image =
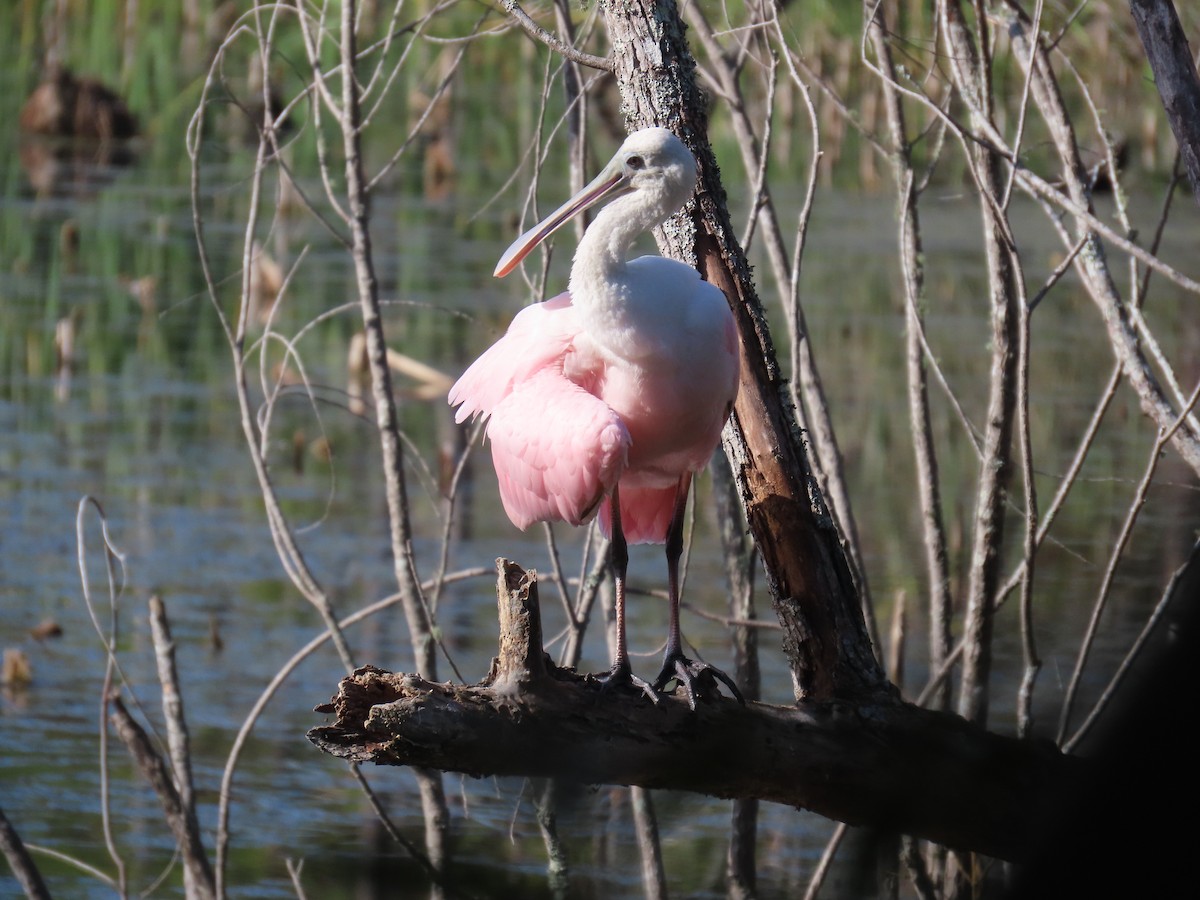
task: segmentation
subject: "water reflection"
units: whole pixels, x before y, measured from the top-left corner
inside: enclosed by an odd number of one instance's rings
[[[124,142],[103,142],[51,137],[30,136],[22,138],[18,145],[19,161],[31,188],[37,196],[72,196],[82,199],[95,195],[115,179],[122,168],[133,165],[137,160],[137,153],[132,145]]]

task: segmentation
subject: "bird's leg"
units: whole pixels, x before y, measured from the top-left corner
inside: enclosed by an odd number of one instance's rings
[[[624,536],[621,521],[618,487],[614,487],[609,502],[611,506],[610,518],[612,531],[611,548],[611,563],[614,571],[615,595],[616,642],[612,672],[615,677],[619,673],[631,675],[631,666],[628,658],[626,628],[626,602],[625,591],[629,556],[627,542]]]
[[[726,686],[737,700],[744,705],[744,700],[735,683],[724,672],[709,664],[688,659],[683,653],[679,614],[680,593],[679,586],[679,563],[683,548],[683,535],[686,505],[692,474],[688,472],[680,478],[675,504],[666,542],[669,588],[669,629],[662,670],[652,685],[656,691],[662,691],[670,681],[675,680],[686,689],[690,708],[696,709],[696,690],[698,682],[702,687],[715,689],[712,679],[718,680]]]
[[[614,488],[609,498],[612,535],[611,540],[611,561],[614,573],[615,588],[616,645],[611,672],[599,678],[604,689],[617,685],[628,685],[641,690],[654,702],[658,702],[658,695],[648,683],[633,675],[627,651],[625,599],[626,580],[629,556],[628,547],[621,524],[619,492],[619,486]]]

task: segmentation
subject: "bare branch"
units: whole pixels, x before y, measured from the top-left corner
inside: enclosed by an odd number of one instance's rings
[[[1116,671],[1084,721],[1070,738],[1062,743],[1064,752],[1072,752],[1100,719],[1131,670],[1133,664],[1139,657],[1147,641],[1157,626],[1163,615],[1173,602],[1182,597],[1194,597],[1200,587],[1200,540],[1193,546],[1188,558],[1174,571],[1154,609]]]
[[[404,609],[419,671],[436,676],[436,656],[428,610],[417,579],[417,572],[412,553],[411,530],[395,399],[392,389],[369,231],[368,186],[363,172],[360,145],[361,140],[358,89],[354,77],[343,77],[340,121],[345,157],[346,190],[355,269],[372,378],[371,383],[382,449],[394,568],[401,594],[405,597]],[[342,5],[341,55],[344,72],[351,72],[356,55],[356,39],[353,1]]]
[[[542,28],[527,15],[516,0],[502,0],[502,4],[506,10],[529,36],[542,43],[564,58],[572,62],[592,68],[611,72],[614,68],[611,60],[582,52],[568,45],[554,35]]]
[[[820,858],[812,873],[803,900],[816,900],[838,849],[848,830],[848,826],[844,823],[838,823],[834,828],[827,842]]]
[[[189,900],[208,900],[217,896],[213,872],[201,842],[194,809],[189,813],[183,806],[169,769],[154,749],[144,731],[126,710],[119,696],[113,695],[110,699],[112,723],[144,778],[148,781],[158,795],[167,822],[182,852],[184,863],[190,875]]]
[[[191,762],[190,738],[184,714],[182,697],[175,662],[175,648],[162,599],[156,595],[149,600],[149,616],[161,690],[173,779],[178,797],[179,811],[189,832],[189,846],[201,847],[198,819],[194,796]],[[202,896],[205,889],[211,891],[215,885],[209,883],[206,888],[197,884],[195,865],[185,865],[185,892],[189,899]]]
[[[106,662],[102,688],[99,718],[99,764],[102,831],[108,853],[116,869],[116,891],[123,899],[127,893],[125,862],[116,845],[112,830],[108,762],[108,734],[107,721],[109,695],[112,690],[115,676],[119,676],[122,682],[126,681],[115,653],[118,625],[118,600],[123,592],[125,580],[125,559],[111,539],[103,507],[94,499],[86,496],[78,503],[76,520],[77,561],[85,605],[92,623],[105,648]],[[101,626],[92,601],[86,558],[86,544],[84,534],[84,516],[89,505],[95,509],[100,518],[105,555],[106,572],[108,581],[110,618],[108,628]],[[114,560],[120,565],[119,585]]]
[[[1139,309],[1124,302],[1113,283],[1102,246],[1093,231],[1089,191],[1085,182],[1074,131],[1051,67],[1037,35],[1029,36],[1027,22],[1022,21],[1023,12],[1019,8],[1013,11],[1009,32],[1015,48],[1017,61],[1031,73],[1034,99],[1051,132],[1072,207],[1088,212],[1087,219],[1076,216],[1076,236],[1089,238],[1087,249],[1077,257],[1077,268],[1103,316],[1115,352],[1123,364],[1125,375],[1138,395],[1144,412],[1161,428],[1169,428],[1175,415],[1173,407],[1183,402],[1183,395],[1173,371],[1141,318]],[[1182,428],[1170,428],[1176,436],[1175,447],[1194,470],[1200,473],[1200,423],[1193,418]],[[1159,387],[1144,358],[1142,344],[1148,344],[1174,396],[1170,397]],[[1023,183],[1034,181],[1028,170],[1021,169],[1019,175]],[[1049,199],[1038,186],[1039,195]]]
[[[762,25],[775,33],[786,60],[790,76],[801,93],[808,114],[812,144],[805,199],[798,218],[794,249],[790,264],[778,215],[767,181],[767,165],[770,148],[771,102],[774,96],[777,60],[768,65],[768,93],[761,142],[756,135],[740,80],[740,59],[725,53],[699,5],[686,6],[687,19],[706,50],[713,76],[729,102],[731,117],[746,172],[756,174],[746,238],[753,237],[752,224],[760,228],[788,324],[791,355],[790,396],[816,456],[814,471],[841,537],[841,543],[854,580],[869,639],[878,648],[878,629],[856,520],[846,482],[845,467],[801,302],[800,272],[821,158],[819,126],[807,84],[799,77],[772,7],[761,7]]]
[[[969,167],[980,198],[989,281],[989,299],[991,319],[991,368],[982,458],[977,482],[967,605],[963,626],[964,636],[963,672],[958,702],[958,713],[977,722],[987,721],[993,621],[1004,531],[1004,512],[1009,484],[1016,381],[1017,306],[1020,287],[1019,262],[1001,203],[1002,191],[999,155],[979,144],[967,144]],[[972,125],[981,130],[990,126],[992,107],[988,38],[972,38],[958,0],[945,0],[937,8],[956,89],[970,110]],[[976,11],[976,28],[987,27]]]
[[[651,791],[635,785],[629,790],[639,851],[642,861],[642,873],[643,895],[647,900],[667,900],[667,887],[656,815]]]
[[[941,505],[941,491],[929,402],[924,335],[924,258],[915,179],[902,101],[894,85],[894,67],[881,5],[877,0],[865,0],[864,11],[869,42],[876,57],[878,69],[889,76],[882,79],[900,221],[898,239],[905,293],[906,351],[908,401],[922,519],[929,589],[930,667],[935,669],[941,666],[950,651],[952,604],[947,543]],[[950,700],[948,683],[938,693],[934,708],[946,709]]]
[[[1058,741],[1063,744],[1070,722],[1070,717],[1086,663],[1093,645],[1101,616],[1107,604],[1116,570],[1128,544],[1145,502],[1149,490],[1161,460],[1164,448],[1170,440],[1174,430],[1182,425],[1184,420],[1200,398],[1199,384],[1172,429],[1161,430],[1149,454],[1143,475],[1138,484],[1127,511],[1125,520],[1115,540],[1092,610],[1086,631],[1081,640],[1073,672],[1065,693],[1059,722]]]

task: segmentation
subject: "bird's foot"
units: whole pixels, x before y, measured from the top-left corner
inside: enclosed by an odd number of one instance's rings
[[[600,683],[602,693],[612,690],[631,690],[640,691],[655,704],[659,703],[660,698],[658,693],[649,683],[634,675],[630,665],[627,663],[614,665],[610,672],[595,677]]]
[[[702,661],[690,660],[681,653],[667,654],[660,673],[653,683],[653,690],[665,693],[665,686],[673,680],[684,687],[690,708],[694,711],[696,707],[697,696],[710,700],[720,696],[718,682],[725,685],[737,701],[744,706],[745,700],[736,685],[730,677],[719,669]]]

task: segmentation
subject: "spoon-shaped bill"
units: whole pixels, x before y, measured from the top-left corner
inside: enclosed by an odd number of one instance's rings
[[[631,188],[629,177],[618,159],[613,159],[595,179],[543,220],[520,236],[503,254],[496,266],[493,276],[498,278],[506,276],[539,244],[564,224],[583,211],[614,196],[628,192]]]

